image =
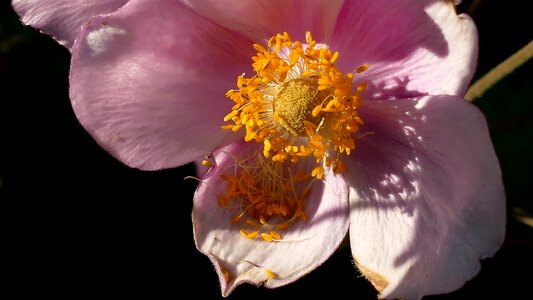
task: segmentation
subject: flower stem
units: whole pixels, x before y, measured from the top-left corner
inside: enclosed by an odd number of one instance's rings
[[[513,217],[518,221],[522,223],[531,227],[533,227],[533,216],[532,216],[529,214],[523,209],[516,207],[512,210]]]
[[[471,16],[473,16],[478,10],[482,5],[482,1],[484,0],[474,0],[470,5],[466,11],[467,14]]]
[[[471,85],[464,98],[468,101],[472,101],[479,98],[499,81],[511,73],[517,68],[529,60],[533,55],[533,41],[532,41],[491,70],[481,78]]]

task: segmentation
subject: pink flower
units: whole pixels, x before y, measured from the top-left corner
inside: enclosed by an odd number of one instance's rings
[[[293,282],[323,263],[337,248],[348,232],[354,261],[363,275],[375,286],[382,298],[418,299],[424,295],[452,292],[478,273],[481,259],[494,255],[504,239],[505,202],[500,170],[482,113],[462,99],[474,71],[477,54],[477,32],[469,16],[457,15],[451,1],[347,0],[282,1],[226,0],[185,1],[155,0],[106,1],[14,0],[13,5],[25,22],[54,36],[71,49],[70,95],[77,118],[100,145],[128,166],[149,170],[174,167],[207,157],[195,198],[192,216],[197,248],[211,259],[219,276],[223,295],[227,295],[239,284],[247,282],[273,288]]]

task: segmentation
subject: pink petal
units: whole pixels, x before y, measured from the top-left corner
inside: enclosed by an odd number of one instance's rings
[[[259,236],[252,240],[244,237],[240,234],[240,229],[248,229],[243,219],[239,224],[231,224],[231,219],[240,213],[240,208],[222,207],[218,204],[217,195],[225,195],[227,182],[220,179],[221,174],[233,172],[234,160],[232,156],[259,151],[262,145],[253,144],[241,145],[245,142],[240,142],[231,145],[215,153],[216,166],[207,173],[196,191],[193,209],[194,236],[198,249],[209,257],[213,263],[219,276],[223,296],[229,295],[235,287],[242,283],[263,284],[270,289],[288,284],[308,273],[324,262],[337,248],[347,232],[348,226],[348,189],[342,177],[329,174],[325,175],[325,183],[315,182],[305,203],[305,209],[309,219],[305,222],[300,220],[293,223],[286,229],[277,230],[281,235],[283,240],[275,242],[265,242]],[[267,269],[275,274],[275,278],[269,278]]]
[[[88,21],[90,17],[101,14],[110,13],[123,6],[129,0],[93,0],[89,1],[83,0],[12,0],[13,9],[21,16],[22,21],[26,24],[41,30],[46,33],[51,35],[61,44],[70,49],[79,32],[81,26]]]
[[[345,2],[340,14],[330,47],[341,52],[337,63],[346,71],[352,71],[360,65],[369,64],[370,69],[361,74],[363,79],[369,83],[368,96],[377,99],[404,98],[429,94],[449,94],[463,96],[475,71],[477,56],[477,33],[474,22],[466,15],[457,15],[451,1],[389,0],[381,0],[369,1],[355,0]]]
[[[342,5],[343,0],[293,0],[289,1],[283,0],[258,1],[253,0],[184,0],[195,11],[218,24],[239,32],[257,42],[263,42],[278,33],[288,32],[294,40],[305,40],[305,31],[311,31],[314,38],[323,41],[328,40],[333,30],[337,16]]]
[[[224,117],[231,109],[231,101],[224,97],[225,92],[235,86],[236,77],[248,68],[253,49],[249,41],[200,17],[178,2],[165,0],[149,1],[133,0],[114,14],[95,17],[85,26],[74,46],[70,80],[71,87],[70,94],[74,110],[80,122],[102,147],[129,166],[151,170],[181,165],[208,154],[217,147],[239,137],[221,129]]]
[[[419,299],[424,295],[452,292],[476,275],[480,268],[480,259],[492,256],[503,243],[505,226],[505,198],[499,165],[491,143],[484,117],[474,106],[458,98],[450,96],[432,96],[415,100],[381,101],[367,101],[362,115],[367,124],[366,129],[373,134],[360,138],[358,146],[349,162],[351,214],[350,219],[350,236],[353,256],[364,275],[374,283],[383,298]]]

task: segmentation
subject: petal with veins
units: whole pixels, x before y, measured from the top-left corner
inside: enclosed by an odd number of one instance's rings
[[[13,9],[21,16],[22,21],[26,24],[41,30],[46,33],[51,35],[61,44],[70,49],[76,38],[82,25],[88,21],[91,17],[112,12],[126,4],[129,0],[93,0],[89,1],[83,0],[12,0]]]
[[[262,42],[266,39],[278,33],[288,32],[294,39],[304,39],[306,31],[311,31],[314,38],[325,43],[331,35],[340,9],[344,1],[338,0],[271,0],[267,1],[245,0],[184,0],[187,4],[195,11],[218,24],[241,33],[256,42]]]
[[[358,147],[348,162],[349,174],[351,214],[350,219],[350,237],[353,256],[360,269],[374,284],[384,298],[418,299],[425,295],[450,292],[458,288],[478,273],[481,259],[492,256],[503,242],[505,227],[505,197],[499,165],[488,132],[484,117],[475,107],[462,99],[451,96],[433,96],[417,99],[407,99],[395,101],[367,101],[361,114],[366,122],[366,128],[371,134],[359,139]]]
[[[371,1],[356,0],[344,2],[330,45],[332,49],[339,50],[341,54],[337,63],[346,72],[352,71],[360,65],[369,64],[370,68],[359,77],[361,81],[365,81],[369,83],[366,96],[375,99],[400,99],[432,94],[447,94],[463,96],[474,73],[477,61],[477,32],[474,22],[466,15],[457,15],[452,2],[448,0],[421,1],[417,0],[377,0]]]
[[[126,6],[112,14],[94,17],[83,29],[73,49],[70,79],[70,95],[74,110],[80,122],[99,144],[114,156],[129,166],[150,170],[177,166],[192,161],[212,152],[216,147],[239,137],[220,128],[226,113],[232,105],[223,95],[234,85],[235,75],[249,69],[248,62],[254,51],[248,40],[206,20],[178,2],[161,0],[153,1],[131,0]]]
[[[314,182],[304,207],[307,217],[307,221],[297,220],[285,229],[278,229],[282,240],[270,242],[263,241],[259,236],[253,239],[244,238],[239,232],[245,225],[230,222],[235,215],[239,215],[241,210],[230,206],[222,207],[218,204],[217,195],[224,194],[226,189],[226,182],[221,179],[220,174],[231,173],[235,155],[256,151],[261,154],[260,145],[237,142],[216,152],[214,158],[217,164],[204,177],[195,194],[193,213],[194,234],[197,248],[209,257],[215,266],[220,280],[223,295],[227,296],[238,285],[245,282],[257,285],[263,283],[266,287],[273,288],[285,285],[294,281],[321,265],[335,251],[347,232],[348,226],[348,189],[342,176],[326,173],[324,182]]]

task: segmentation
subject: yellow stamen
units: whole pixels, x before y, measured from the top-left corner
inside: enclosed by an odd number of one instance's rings
[[[242,220],[243,214],[240,214],[236,216],[231,219],[231,223],[235,223],[234,224],[238,223]]]
[[[252,227],[259,227],[259,223],[258,225],[255,221],[249,219],[245,221],[247,222],[246,223]]]
[[[366,89],[367,85],[367,84],[368,83],[364,82],[362,83],[357,87],[357,91],[360,92],[364,91]]]
[[[357,73],[361,73],[365,71],[369,68],[369,65],[367,64],[365,64],[357,68],[355,72]]]
[[[261,236],[262,237],[264,241],[268,242],[272,242],[273,240],[273,239],[270,234],[264,233],[262,233]]]
[[[339,52],[334,52],[325,47],[317,47],[317,43],[313,40],[311,33],[306,33],[306,49],[299,41],[292,41],[287,32],[272,37],[268,44],[269,49],[256,43],[253,48],[259,52],[251,59],[256,75],[248,78],[243,75],[238,76],[236,89],[229,90],[226,94],[235,104],[231,112],[226,115],[224,122],[232,121],[234,125],[222,127],[227,130],[239,131],[243,126],[246,131],[243,139],[247,142],[256,141],[264,144],[263,155],[279,163],[287,161],[298,162],[298,158],[313,155],[317,158],[317,164],[321,164],[327,151],[338,156],[351,153],[355,146],[352,133],[357,131],[362,122],[357,113],[360,103],[358,93],[365,89],[367,83],[361,83],[354,91],[352,85],[353,75],[366,71],[369,66],[365,64],[357,68],[353,73],[343,74],[334,64],[340,56]],[[301,146],[309,147],[308,151],[292,151]],[[316,176],[324,173],[315,171]],[[303,137],[308,141],[296,138]]]
[[[253,76],[239,75],[236,84],[237,88],[229,90],[225,95],[234,103],[232,109],[224,118],[223,129],[238,132],[244,129],[243,138],[246,142],[262,143],[262,149],[258,154],[235,158],[234,174],[221,176],[228,184],[227,193],[218,197],[219,204],[224,207],[237,206],[247,217],[246,225],[254,228],[252,232],[241,230],[243,236],[250,239],[260,235],[264,241],[271,242],[281,239],[281,235],[271,229],[286,230],[294,220],[307,220],[304,204],[314,179],[322,179],[328,170],[335,174],[348,171],[343,158],[352,153],[356,145],[354,135],[363,123],[357,112],[362,102],[360,94],[367,87],[364,81],[353,87],[354,77],[367,70],[369,66],[364,64],[351,73],[343,74],[335,64],[341,54],[317,43],[308,31],[305,36],[305,42],[293,41],[287,31],[271,37],[266,45],[254,44],[253,48],[258,52],[252,58]],[[299,167],[302,160],[310,161]]]
[[[280,240],[281,238],[281,236],[276,231],[272,231],[271,230],[270,235],[273,240]]]
[[[249,232],[246,230],[242,229],[240,232],[241,235],[249,239],[253,239],[254,238],[258,235],[258,231]]]
[[[322,166],[318,166],[314,168],[311,173],[312,176],[318,178],[316,179],[321,179],[323,176],[324,172],[324,168]]]
[[[220,207],[234,207],[231,203],[238,205],[241,209],[241,213],[232,218],[232,223],[236,224],[241,222],[243,215],[247,216],[245,224],[253,228],[251,232],[245,229],[241,230],[241,235],[252,240],[258,235],[262,229],[275,227],[279,229],[285,228],[299,217],[305,199],[297,196],[298,184],[308,185],[310,176],[304,173],[296,172],[294,176],[285,166],[263,157],[258,153],[244,159],[235,157],[234,176],[221,175],[222,179],[229,183],[225,194],[218,197]],[[267,237],[262,235],[263,239],[269,241],[282,239],[278,232],[270,230]]]
[[[275,226],[277,227],[275,228],[280,229],[285,229],[289,227],[289,224],[287,223],[281,223]]]
[[[267,268],[266,267],[265,272],[266,274],[268,279],[276,279],[278,277],[276,273]]]
[[[213,166],[213,163],[210,161],[206,159],[202,160],[202,165],[203,165],[210,168],[211,167]]]

